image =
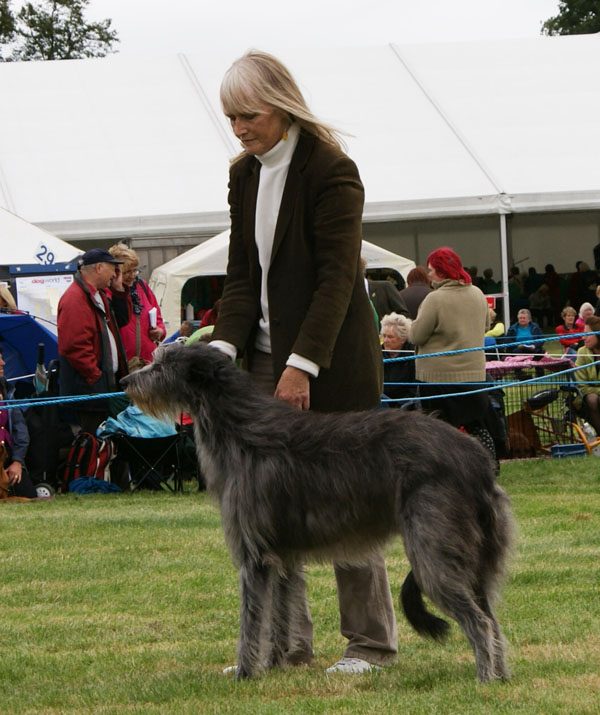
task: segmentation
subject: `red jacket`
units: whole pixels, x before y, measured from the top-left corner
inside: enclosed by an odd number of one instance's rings
[[[58,350],[61,361],[60,381],[62,394],[84,394],[94,392],[112,391],[116,389],[114,376],[112,372],[112,361],[103,340],[104,330],[104,318],[102,312],[94,302],[93,295],[98,291],[77,274],[74,281],[61,297],[58,307]],[[99,291],[105,307],[106,325],[114,336],[119,356],[119,375],[127,374],[126,360],[115,319],[109,302],[105,294]],[[87,385],[98,389],[85,389]]]
[[[166,335],[166,330],[156,298],[147,283],[138,278],[136,291],[140,299],[142,310],[139,316],[140,322],[140,356],[147,364],[153,360],[153,353],[157,346],[148,335],[150,329],[149,314],[150,309],[155,307],[157,311],[157,327],[162,330],[162,340]],[[136,316],[134,312],[130,289],[127,288],[124,292],[112,291],[113,298],[117,300],[125,300],[127,304],[128,322],[120,327],[120,331],[126,354],[128,360],[136,355]]]

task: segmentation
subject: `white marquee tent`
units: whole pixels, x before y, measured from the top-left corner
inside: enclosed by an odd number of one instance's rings
[[[178,256],[154,270],[150,280],[150,285],[158,300],[163,318],[167,326],[167,335],[178,329],[180,322],[181,296],[184,285],[189,279],[202,276],[224,276],[226,272],[230,232],[226,231]],[[367,263],[367,268],[393,268],[405,277],[414,266],[414,262],[363,240],[361,253]]]
[[[531,256],[531,264],[540,266],[551,240],[559,269],[589,255],[600,234],[600,133],[597,126],[600,113],[600,39],[593,35],[512,40],[346,48],[272,48],[292,70],[316,114],[348,133],[348,152],[358,163],[366,192],[364,237],[397,252],[423,261],[429,248],[456,237],[447,225],[455,217],[497,217],[484,243],[476,230],[462,238],[472,261],[494,260],[506,279],[508,255],[517,244],[520,257]],[[110,241],[129,237],[152,249],[187,245],[228,228],[226,192],[228,161],[239,151],[219,106],[218,87],[225,69],[245,48],[225,46],[218,52],[147,57],[113,56],[101,59],[47,62],[4,63],[0,65],[0,94],[5,111],[0,114],[0,205],[68,240]],[[559,230],[552,221],[559,211],[580,217]],[[536,218],[506,223],[504,216]],[[413,221],[420,221],[416,229],[403,229]]]
[[[0,207],[0,234],[2,248],[0,254],[0,265],[30,264],[49,265],[60,262],[69,262],[82,252],[80,249],[33,225],[7,210]]]

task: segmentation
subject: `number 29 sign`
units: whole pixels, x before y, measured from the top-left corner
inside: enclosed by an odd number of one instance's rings
[[[55,261],[55,257],[54,253],[50,250],[48,246],[41,242],[36,249],[35,253],[35,257],[38,263],[42,265],[52,265]]]

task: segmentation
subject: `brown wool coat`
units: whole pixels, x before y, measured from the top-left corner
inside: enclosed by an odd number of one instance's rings
[[[302,132],[290,164],[277,223],[267,284],[274,377],[277,382],[291,353],[296,353],[318,364],[321,368],[319,378],[311,378],[311,408],[320,411],[340,411],[371,408],[379,403],[382,383],[382,356],[375,323],[364,284],[360,262],[364,193],[356,165],[338,149]],[[260,164],[254,157],[246,156],[231,166],[229,188],[231,231],[228,270],[220,311],[212,338],[229,341],[250,362],[259,317],[261,272],[255,240],[255,214]]]

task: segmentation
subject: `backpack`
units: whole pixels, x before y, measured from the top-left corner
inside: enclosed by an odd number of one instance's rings
[[[61,486],[61,492],[67,492],[70,481],[82,477],[94,477],[101,480],[110,481],[108,468],[114,456],[114,451],[111,441],[107,439],[101,439],[89,433],[82,431],[76,436],[71,445],[65,465]]]

